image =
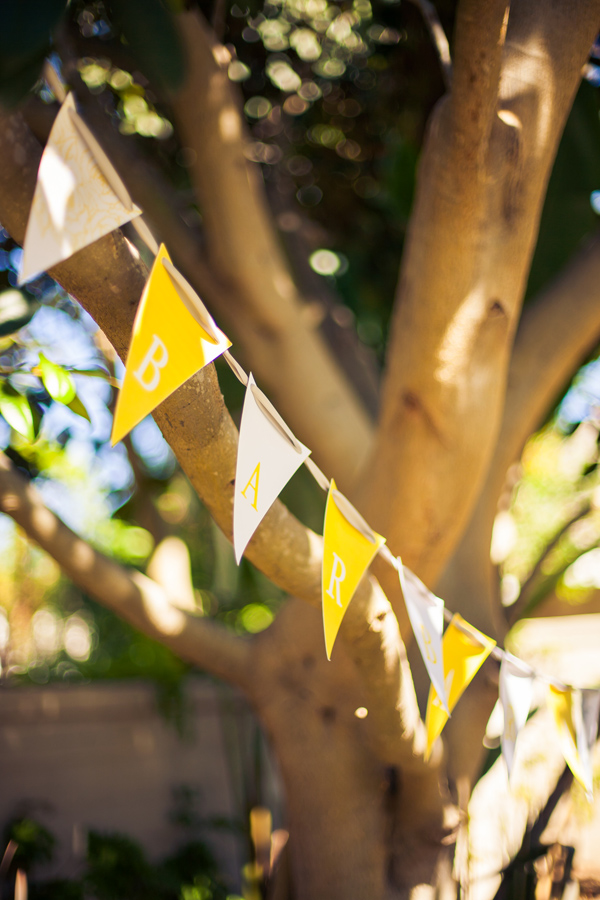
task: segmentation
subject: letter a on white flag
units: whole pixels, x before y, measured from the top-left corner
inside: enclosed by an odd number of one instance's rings
[[[105,178],[74,123],[76,111],[73,95],[69,94],[63,103],[50,133],[39,167],[37,181],[26,232],[19,276],[20,285],[73,255],[76,252],[141,214],[141,210],[133,204],[124,205]]]
[[[239,438],[234,496],[233,533],[234,552],[238,564],[254,532],[286,484],[310,454],[310,450],[298,441],[263,393],[256,385],[252,374],[250,374],[244,401]]]
[[[499,684],[499,694],[504,716],[504,726],[501,741],[502,752],[510,778],[512,770],[517,737],[527,720],[531,705],[533,686],[533,673],[531,668],[509,653],[505,652],[500,669]]]
[[[398,560],[400,582],[412,628],[426,668],[444,710],[449,714],[445,686],[442,647],[442,638],[444,619],[444,601],[432,593],[416,575],[402,565],[401,560]]]

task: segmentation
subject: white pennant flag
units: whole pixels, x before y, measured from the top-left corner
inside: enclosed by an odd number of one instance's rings
[[[582,692],[582,719],[585,738],[591,754],[598,736],[598,729],[600,714],[600,690],[596,689],[584,689]]]
[[[445,684],[442,645],[442,637],[444,618],[444,601],[430,592],[415,574],[403,566],[398,558],[400,582],[412,628],[431,681],[446,713],[450,715],[448,708],[447,693]]]
[[[531,668],[509,653],[505,652],[500,669],[499,684],[499,694],[504,716],[504,726],[501,741],[502,752],[510,778],[513,765],[516,741],[519,732],[525,724],[531,707],[533,684],[533,673]]]
[[[250,374],[244,401],[239,437],[234,496],[233,527],[233,539],[235,556],[238,564],[244,551],[254,532],[269,509],[291,477],[310,454],[310,450],[299,442],[264,394],[256,385],[252,374]]]
[[[69,257],[79,250],[139,215],[141,211],[130,200],[125,189],[119,191],[120,197],[103,175],[87,144],[95,139],[83,139],[90,132],[77,116],[73,95],[69,93],[62,105],[53,126],[40,163],[35,191],[27,227],[18,281],[22,284]],[[121,184],[117,176],[115,185]]]
[[[598,732],[598,722],[600,711],[600,691],[591,689],[584,689],[574,693],[574,713],[577,747],[582,768],[585,778],[585,785],[586,793],[591,803],[593,799],[593,762],[592,755]]]

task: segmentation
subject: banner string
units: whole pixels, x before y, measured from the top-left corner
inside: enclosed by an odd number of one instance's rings
[[[71,117],[75,128],[117,197],[129,211],[137,209],[124,183],[100,144],[78,113],[73,111]],[[67,89],[60,75],[51,62],[47,60],[44,71],[44,77],[58,101],[62,103],[66,96]],[[159,246],[140,212],[130,220],[141,239],[155,258],[158,254]],[[194,295],[194,302],[188,308],[200,325],[207,328],[202,311],[206,309],[194,290],[176,269],[177,281],[185,289],[185,293]],[[309,455],[304,463],[310,474],[323,491],[328,492],[331,487],[331,482]],[[578,689],[539,672],[529,665],[519,660],[524,670],[529,670],[531,676],[557,689],[573,691]],[[369,527],[360,514],[344,496],[336,492],[343,501],[342,511],[352,525],[353,517],[360,532]],[[221,355],[241,384],[248,386],[249,376],[228,349]],[[400,575],[403,568],[401,558],[393,555],[385,542],[379,549],[378,554]],[[476,636],[458,620],[444,604],[444,619],[476,641]],[[499,661],[513,655],[495,645],[490,655]]]
[[[331,485],[330,481],[310,456],[303,462],[315,481],[324,492],[329,492]],[[249,380],[249,376],[230,351],[226,350],[221,355],[235,376],[241,384],[247,387]],[[538,672],[528,664],[520,661],[525,669],[529,670],[532,676],[545,683],[561,690],[578,690],[573,686],[562,682]],[[379,549],[378,554],[399,574],[403,565],[400,557],[395,557],[385,542]],[[509,653],[496,645],[490,652],[490,656],[501,662]],[[476,639],[472,632],[455,619],[454,626],[467,635],[472,639]],[[444,619],[448,624],[454,620],[454,614],[444,605],[443,613]],[[354,510],[358,519],[364,522],[363,518],[348,500],[344,498],[346,504]],[[201,316],[195,315],[196,320],[202,325]],[[158,254],[158,245],[154,254]]]
[[[330,481],[309,455],[304,464],[321,489],[326,492],[330,490]],[[538,672],[527,663],[520,661],[524,668],[529,670],[532,677],[536,677],[542,682],[562,690],[577,690],[573,686],[569,685]],[[246,386],[248,382],[248,375],[228,349],[222,355],[232,371],[240,382]],[[387,544],[383,544],[377,553],[393,568],[399,573],[403,564],[400,558],[393,555]],[[491,651],[490,656],[501,662],[509,653],[496,645]],[[474,638],[472,632],[458,621],[454,621],[454,626],[470,637]],[[454,618],[454,614],[444,605],[443,613],[445,622],[450,623]]]

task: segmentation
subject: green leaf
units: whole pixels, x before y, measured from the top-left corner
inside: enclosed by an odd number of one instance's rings
[[[39,363],[42,373],[42,380],[45,388],[52,398],[68,406],[73,401],[76,396],[76,388],[72,375],[62,367],[50,361],[42,354],[40,354]]]
[[[74,368],[70,368],[69,371],[72,374],[83,375],[93,377],[108,378],[109,376],[108,372],[104,369],[99,368],[87,369]]]
[[[66,404],[73,412],[91,422],[90,417],[84,405],[78,396],[75,396],[70,402]]]
[[[129,46],[130,51],[142,71],[157,89],[175,91],[181,86],[185,75],[185,55],[171,12],[161,0],[113,0],[108,4],[112,21],[121,31]]]
[[[22,291],[15,289],[11,289],[0,292],[0,337],[4,337],[14,333],[27,324],[31,319],[37,310],[39,306],[38,302],[27,297]]]
[[[31,442],[35,440],[35,431],[32,411],[28,400],[26,396],[20,394],[10,395],[4,393],[0,395],[0,412],[10,427]]]

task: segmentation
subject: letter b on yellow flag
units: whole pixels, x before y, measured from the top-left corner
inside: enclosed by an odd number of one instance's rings
[[[345,497],[338,492],[332,479],[325,512],[324,533],[324,552],[322,572],[322,595],[324,628],[327,657],[331,659],[331,652],[344,615],[363,575],[380,548],[385,542],[384,538],[372,531]],[[342,509],[346,510],[355,521],[357,527],[348,520]]]
[[[163,264],[163,260],[171,261],[165,247],[161,245],[142,295],[134,325],[123,384],[119,395],[113,424],[112,443],[118,442],[147,415],[197,371],[216,358],[230,346],[230,342],[217,327],[213,326],[214,338],[198,323],[188,308],[189,301],[180,291]]]
[[[459,614],[455,614],[443,637],[442,645],[445,688],[449,712],[453,710],[463,693],[495,646],[495,642],[465,621]],[[442,704],[432,683],[430,689],[426,713],[427,744],[425,757],[429,758],[434,742],[441,733],[449,717]]]

